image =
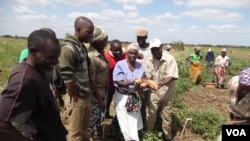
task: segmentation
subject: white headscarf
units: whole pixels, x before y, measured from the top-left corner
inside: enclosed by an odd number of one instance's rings
[[[139,49],[139,47],[137,43],[133,43],[129,44],[127,48],[127,52],[132,49],[134,49],[138,51]]]

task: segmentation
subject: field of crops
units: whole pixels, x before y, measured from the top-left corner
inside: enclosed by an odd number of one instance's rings
[[[188,79],[188,64],[185,59],[193,50],[193,46],[184,46],[180,50],[177,43],[177,45],[173,44],[171,52],[178,62],[180,73],[180,78],[177,82],[177,88],[175,97],[173,102],[175,109],[174,115],[173,117],[175,129],[175,136],[178,136],[183,125],[186,117],[192,117],[193,119],[192,124],[189,125],[188,128],[191,132],[186,134],[186,140],[191,140],[198,135],[198,139],[194,140],[214,140],[218,134],[220,126],[226,120],[227,112],[226,108],[228,103],[227,99],[228,91],[225,89],[220,90],[216,89],[210,90],[206,89],[202,86],[205,82],[209,82],[212,80],[211,76],[205,66],[204,66],[202,84],[197,87],[192,85]],[[0,38],[0,90],[1,92],[6,85],[11,71],[18,63],[19,54],[22,49],[26,48],[28,42],[24,39],[8,38]],[[227,48],[228,56],[234,61],[229,71],[228,79],[234,75],[238,75],[244,67],[250,67],[250,49],[246,48],[233,48]],[[222,47],[210,47],[214,51],[216,55],[219,55]],[[209,47],[202,47],[201,51],[204,57]],[[210,123],[209,120],[214,120],[214,123]],[[177,140],[180,138],[176,137],[175,139]],[[147,141],[143,137],[142,140]],[[147,133],[154,135],[154,133]],[[124,44],[125,47],[127,44]],[[203,62],[205,64],[204,59]]]

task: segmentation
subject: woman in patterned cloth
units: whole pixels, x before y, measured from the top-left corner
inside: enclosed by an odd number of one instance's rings
[[[229,109],[230,113],[230,116],[231,120],[226,124],[249,124],[250,126],[250,68],[247,68],[243,69],[240,75],[241,76],[235,76],[230,79],[228,83],[228,87],[230,91],[230,105]]]
[[[103,113],[104,111],[106,106],[105,105],[105,100],[107,93],[108,83],[109,77],[108,79],[109,71],[108,62],[105,57],[104,54],[104,48],[106,47],[108,39],[108,35],[107,34],[101,27],[95,26],[93,36],[91,42],[90,40],[90,45],[88,49],[88,57],[89,55],[91,61],[90,66],[91,69],[90,78],[92,81],[94,92],[91,98],[92,105],[91,109],[92,111],[92,115],[90,119],[90,126],[88,129],[88,131],[93,140],[96,141],[100,140],[93,133],[93,131],[96,127],[96,132],[102,133],[101,126],[102,111]]]
[[[142,119],[140,111],[141,106],[140,102],[140,98],[138,102],[138,97],[131,97],[133,94],[137,94],[137,92],[136,88],[134,84],[134,80],[139,79],[145,77],[145,72],[143,67],[140,63],[136,61],[137,57],[138,57],[139,49],[138,45],[134,43],[131,43],[127,48],[127,58],[123,60],[117,62],[113,72],[113,77],[114,85],[116,89],[114,96],[114,101],[115,109],[117,117],[120,127],[122,133],[125,140],[126,141],[132,140],[137,141],[139,141],[138,130],[142,129],[143,128]],[[135,102],[133,107],[131,108],[133,109],[128,109],[129,105],[126,104],[128,99],[130,99],[131,98]]]
[[[215,81],[217,84],[217,88],[224,88],[225,79],[227,72],[227,68],[229,65],[229,58],[226,54],[227,51],[226,48],[223,48],[221,51],[221,55],[217,56],[215,60],[214,69],[214,77]]]

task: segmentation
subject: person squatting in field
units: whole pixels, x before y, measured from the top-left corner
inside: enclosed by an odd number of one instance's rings
[[[230,118],[231,120],[226,124],[245,124],[250,125],[250,82],[250,68],[246,68],[242,70],[239,76],[235,76],[230,79],[228,83],[228,88],[230,91],[230,105],[229,109],[230,113]]]

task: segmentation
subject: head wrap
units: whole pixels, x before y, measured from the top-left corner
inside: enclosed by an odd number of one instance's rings
[[[139,47],[137,43],[132,43],[128,45],[127,50],[128,51],[132,49],[134,49],[138,51],[139,49]]]
[[[93,36],[90,42],[91,44],[95,42],[99,42],[104,40],[108,35],[107,34],[101,27],[97,26],[96,27],[95,25],[94,30]]]
[[[226,48],[224,48],[220,51],[222,52],[226,52],[227,51]]]
[[[197,51],[201,49],[199,48],[201,47],[197,46],[193,49],[196,50],[197,50]]]
[[[242,71],[241,72],[239,79],[239,83],[246,86],[250,86],[250,68],[246,68]]]

